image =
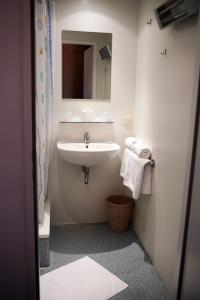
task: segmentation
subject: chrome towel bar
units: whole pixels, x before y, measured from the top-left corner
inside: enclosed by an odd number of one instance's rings
[[[155,160],[151,158],[150,157],[150,161],[145,165],[148,166],[152,166],[150,167],[155,168]]]

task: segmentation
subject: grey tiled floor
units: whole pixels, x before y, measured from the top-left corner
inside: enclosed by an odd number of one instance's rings
[[[137,237],[132,229],[120,234],[109,231],[106,224],[97,224],[93,225],[72,225],[54,226],[51,228],[50,245],[50,259],[51,263],[50,267],[41,270],[41,274],[44,274],[48,272],[85,256],[88,256],[127,283],[129,287],[120,293],[111,298],[114,300],[166,300],[170,299],[165,287],[144,251]]]

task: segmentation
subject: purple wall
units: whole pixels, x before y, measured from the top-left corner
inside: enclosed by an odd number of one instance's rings
[[[2,1],[0,11],[0,268],[1,272],[0,287],[0,299],[36,299],[36,293],[35,293],[37,282],[35,271],[36,266],[35,259],[33,203],[32,168],[32,145],[31,86],[31,69],[30,30],[31,26],[30,19],[30,2],[27,0],[16,0],[12,1]]]

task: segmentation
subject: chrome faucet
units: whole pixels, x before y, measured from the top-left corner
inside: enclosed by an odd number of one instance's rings
[[[84,142],[87,148],[88,148],[89,142],[90,144],[90,139],[89,132],[87,131],[85,132],[84,133]]]

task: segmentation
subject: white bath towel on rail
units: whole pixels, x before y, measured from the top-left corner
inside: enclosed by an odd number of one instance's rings
[[[141,190],[141,194],[146,195],[151,195],[152,193],[152,169],[151,165],[149,165],[144,167],[144,171],[142,183]]]
[[[139,142],[135,142],[130,149],[140,158],[147,159],[150,157],[152,152],[151,149],[144,144],[140,141]]]
[[[133,150],[133,146],[140,141],[137,141],[139,140],[133,137],[127,137],[125,140],[124,144],[126,148],[129,148],[127,149]]]
[[[140,158],[134,153],[128,149],[126,147],[123,156],[120,174],[123,178],[123,184],[128,187],[132,191],[132,195],[134,199],[138,199],[140,194],[145,166],[149,161],[148,159],[144,159]]]

